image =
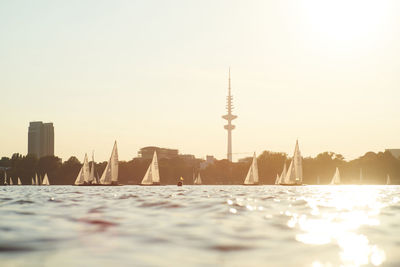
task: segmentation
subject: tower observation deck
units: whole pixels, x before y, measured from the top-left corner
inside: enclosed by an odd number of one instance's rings
[[[236,126],[232,124],[232,121],[237,118],[237,116],[232,114],[232,110],[234,109],[233,103],[233,97],[231,94],[231,87],[230,68],[229,71],[229,77],[228,88],[227,105],[226,104],[227,114],[221,117],[226,120],[227,120],[227,125],[223,126],[228,132],[227,156],[228,161],[232,162],[232,130],[234,130]]]

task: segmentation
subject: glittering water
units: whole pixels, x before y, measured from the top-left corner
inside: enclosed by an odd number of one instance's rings
[[[0,187],[0,266],[225,266],[380,266],[400,266],[400,186],[315,186],[293,187],[269,186],[187,186],[181,187],[171,186],[151,187],[129,186],[117,187],[27,186]]]

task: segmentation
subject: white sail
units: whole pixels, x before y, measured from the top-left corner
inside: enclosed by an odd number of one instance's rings
[[[92,167],[90,168],[89,183],[96,184],[97,182],[95,176],[95,170],[94,172],[95,167],[94,156],[94,151],[92,154]]]
[[[285,178],[282,184],[302,184],[303,180],[302,160],[301,153],[299,148],[298,141],[296,141],[296,144],[294,154],[290,165]]]
[[[390,185],[391,184],[391,180],[389,174],[387,174],[387,175],[386,179],[387,177],[386,181],[386,185]]]
[[[82,175],[84,183],[87,183],[88,185],[90,178],[90,168],[88,160],[87,154],[85,154],[84,163],[82,167],[83,171],[82,169]]]
[[[32,185],[35,185],[35,181],[33,177],[32,178]]]
[[[285,177],[286,179],[287,170],[286,161],[284,164],[283,170],[279,178],[279,180],[277,184],[281,184],[284,183]]]
[[[336,185],[341,184],[341,182],[340,173],[338,168],[337,167],[334,175],[330,183],[332,185]]]
[[[298,184],[302,184],[303,182],[303,174],[302,163],[302,159],[299,147],[298,141],[297,139],[294,155],[294,163],[296,179],[296,183]]]
[[[18,176],[17,182],[18,180],[18,185],[22,185],[20,178]]]
[[[279,184],[280,178],[279,174],[277,174],[276,179],[274,184],[277,185]]]
[[[13,185],[13,181],[11,176],[10,178],[10,184],[8,185]]]
[[[296,180],[295,169],[293,161],[293,159],[290,164],[285,178],[282,183],[285,184],[296,184]]]
[[[153,157],[152,161],[145,174],[143,179],[142,180],[141,184],[144,185],[158,184],[160,183],[160,179],[159,172],[157,156],[156,151],[154,151]]]
[[[35,185],[39,185],[37,173],[35,175]]]
[[[88,161],[87,154],[85,154],[84,161],[82,166],[75,181],[75,185],[81,185],[88,181],[89,175],[89,166]]]
[[[246,178],[244,182],[245,185],[249,185],[258,184],[259,180],[258,174],[258,170],[256,154],[254,153],[252,162],[248,172]]]
[[[194,182],[195,185],[201,185],[202,183],[201,177],[199,172],[198,175],[195,179]]]
[[[50,185],[47,173],[46,173],[43,180],[42,185]]]
[[[109,184],[116,183],[118,180],[118,159],[117,142],[115,141],[111,156],[103,173],[101,177],[100,182],[102,184]]]
[[[4,172],[4,185],[8,185],[7,180],[7,175],[5,170]]]

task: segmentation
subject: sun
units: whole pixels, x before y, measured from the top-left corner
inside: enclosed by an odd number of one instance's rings
[[[334,42],[362,41],[366,41],[372,38],[377,38],[380,31],[384,30],[385,21],[387,20],[390,9],[389,5],[387,1],[355,0],[338,0],[332,1],[310,0],[305,0],[300,4],[306,25],[306,27],[320,38],[327,38]]]

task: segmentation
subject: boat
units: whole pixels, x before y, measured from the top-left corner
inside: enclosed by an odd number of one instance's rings
[[[4,173],[4,181],[3,185],[8,185],[7,180],[7,175],[5,170]]]
[[[9,185],[13,185],[13,181],[11,176],[10,178],[10,182]]]
[[[106,167],[104,170],[102,175],[100,179],[100,184],[97,185],[106,186],[117,186],[122,185],[118,183],[118,157],[117,142],[115,141],[111,155]],[[98,184],[94,184],[92,185],[96,185]]]
[[[31,185],[35,185],[35,181],[33,177],[32,176],[32,181]]]
[[[285,178],[280,181],[280,185],[287,186],[297,186],[302,185],[303,180],[302,161],[301,153],[299,148],[298,139],[296,142],[294,154],[287,172]]]
[[[159,185],[160,185],[160,180],[159,169],[158,165],[157,154],[155,150],[154,152],[152,160],[142,180],[140,185],[146,186]]]
[[[340,173],[338,168],[337,167],[334,175],[330,183],[330,185],[337,185],[341,184],[341,182]]]
[[[180,177],[179,182],[178,180],[177,186],[183,186],[183,184],[184,178],[182,177]]]
[[[22,183],[20,179],[20,177],[17,178],[18,185],[22,185]]]
[[[88,180],[89,180],[89,174],[90,176],[89,170],[89,166],[88,161],[87,154],[85,154],[83,165],[80,170],[74,184],[79,186],[82,185],[86,185]]]
[[[33,185],[39,185],[39,183],[37,173],[35,173],[35,184]]]
[[[259,181],[258,171],[256,154],[254,151],[253,158],[253,159],[246,177],[244,183],[244,185],[258,185]]]
[[[202,183],[201,176],[200,175],[200,171],[197,176],[194,180],[194,185],[201,185]]]
[[[386,185],[391,185],[391,181],[390,176],[391,175],[387,174],[386,181]]]
[[[44,180],[43,178],[42,185],[50,185],[50,184],[47,173],[45,173]]]

